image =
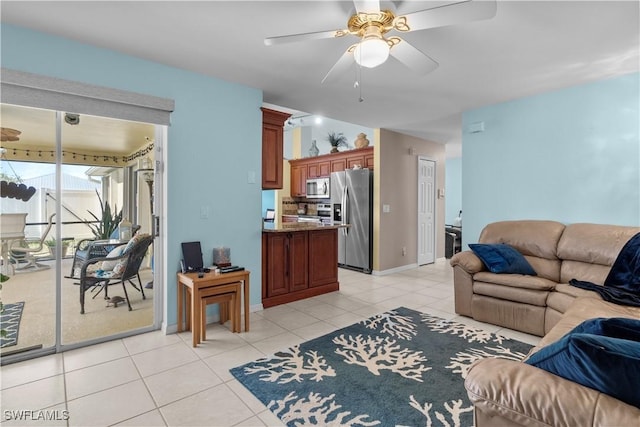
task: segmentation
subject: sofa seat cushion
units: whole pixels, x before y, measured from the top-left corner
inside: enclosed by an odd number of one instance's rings
[[[550,293],[546,302],[546,305],[562,313],[566,312],[569,307],[574,301],[576,298],[583,297],[589,297],[597,299],[603,299],[595,292],[578,288],[565,283],[560,283],[555,286],[555,291]]]
[[[487,296],[513,302],[518,302],[543,307],[545,307],[549,292],[548,290],[530,289],[519,287],[505,286],[505,285],[476,281],[473,285],[473,290],[474,294]]]
[[[531,276],[516,274],[498,274],[487,272],[478,272],[473,277],[474,281],[478,281],[519,288],[535,290],[540,290],[549,291],[555,289],[556,282],[537,276]]]
[[[580,297],[575,299],[566,311],[561,319],[540,341],[538,345],[531,350],[530,354],[534,353],[543,347],[552,343],[558,340],[568,333],[574,328],[585,320],[597,317],[623,317],[627,318],[640,319],[640,307],[635,307],[625,306],[607,302],[601,299],[589,297]]]
[[[570,332],[560,340],[540,350],[529,358],[526,363],[542,369],[561,377],[617,398],[629,404],[640,408],[640,396],[637,392],[637,380],[640,376],[640,342],[629,339],[625,339],[586,333]],[[636,327],[640,327],[640,320],[628,319]]]

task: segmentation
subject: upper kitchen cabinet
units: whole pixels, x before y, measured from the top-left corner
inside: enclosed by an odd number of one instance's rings
[[[374,169],[374,150],[372,146],[363,148],[350,150],[337,153],[326,154],[314,157],[308,157],[300,159],[290,160],[291,170],[290,184],[291,190],[291,197],[304,197],[306,194],[306,179],[311,178],[326,177],[330,176],[332,172],[338,172],[346,169],[363,168]]]
[[[273,110],[262,107],[263,117],[262,142],[262,189],[281,189],[283,186],[283,139],[284,133],[283,128],[285,121],[289,118],[291,114]]]
[[[301,165],[291,165],[290,187],[291,195],[293,197],[304,197],[306,194],[306,180],[308,177],[308,173],[307,164]]]

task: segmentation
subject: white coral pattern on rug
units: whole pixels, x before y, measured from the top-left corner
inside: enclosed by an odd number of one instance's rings
[[[473,411],[473,405],[465,406],[463,408],[463,401],[460,399],[443,403],[447,413],[442,413],[438,411],[434,411],[435,418],[441,423],[439,425],[447,427],[460,427],[461,423],[460,416],[462,413],[471,412]],[[410,397],[410,406],[416,409],[424,415],[426,419],[425,423],[425,427],[430,427],[434,426],[431,411],[433,404],[429,402],[425,402],[422,406],[412,394]]]
[[[410,340],[415,336],[417,336],[417,327],[410,316],[403,316],[392,310],[391,311],[376,315],[361,322],[367,327],[367,328],[405,340]]]
[[[350,418],[346,418],[352,415],[350,411],[336,412],[343,407],[335,402],[335,393],[323,398],[319,393],[310,392],[308,398],[300,398],[292,391],[280,400],[272,400],[267,407],[286,424],[293,423],[297,426],[305,426],[314,425],[330,427],[371,426],[379,425],[380,421],[376,420],[368,421],[369,415],[363,414]]]
[[[484,349],[471,348],[461,352],[457,352],[455,356],[451,357],[451,363],[445,367],[452,370],[452,373],[460,373],[463,379],[466,379],[468,371],[472,364],[476,361],[484,358],[493,357],[517,361],[521,361],[526,355],[521,352],[517,352],[499,345],[498,347],[484,347]]]
[[[267,382],[276,382],[279,384],[285,384],[293,381],[302,382],[305,375],[310,377],[309,379],[317,382],[322,380],[325,377],[332,377],[336,376],[335,371],[317,351],[312,350],[308,351],[304,354],[300,354],[300,347],[297,345],[284,352],[279,352],[268,358],[258,360],[255,365],[246,367],[245,374],[251,374],[262,373],[260,380]]]
[[[495,342],[501,344],[506,338],[497,334],[476,328],[470,327],[461,323],[450,321],[432,316],[428,314],[421,314],[421,319],[422,323],[427,324],[433,331],[445,334],[457,335],[471,343],[476,342],[480,343]]]
[[[343,357],[346,363],[364,366],[375,375],[380,375],[380,370],[387,370],[412,380],[423,382],[422,374],[432,369],[422,364],[428,360],[423,355],[422,351],[412,351],[399,345],[396,340],[390,338],[374,337],[359,335],[355,337],[341,335],[332,340],[339,347],[334,351]]]

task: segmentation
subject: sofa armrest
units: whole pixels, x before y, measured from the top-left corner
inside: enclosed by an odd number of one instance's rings
[[[487,358],[477,362],[470,368],[465,381],[465,388],[477,411],[481,411],[490,417],[502,417],[520,425],[547,426],[551,425],[582,426],[619,426],[634,425],[640,417],[640,409],[624,403],[612,397],[521,362],[503,359]]]
[[[455,254],[451,259],[449,264],[453,267],[457,266],[463,269],[468,274],[472,275],[481,271],[485,270],[484,264],[482,262],[472,251],[465,251]]]

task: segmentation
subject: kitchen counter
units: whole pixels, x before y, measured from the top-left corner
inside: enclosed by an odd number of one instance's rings
[[[309,222],[296,222],[286,223],[286,222],[276,226],[276,223],[264,223],[262,231],[268,233],[278,233],[296,231],[324,230],[336,229],[341,228],[348,227],[348,225],[343,225],[339,224],[333,225],[326,225]]]

